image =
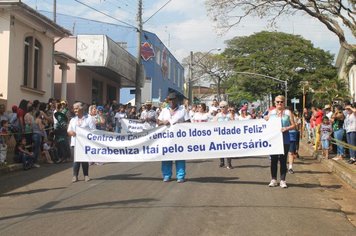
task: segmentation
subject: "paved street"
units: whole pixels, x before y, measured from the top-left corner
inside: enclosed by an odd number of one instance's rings
[[[267,157],[250,157],[233,160],[233,170],[218,167],[218,160],[192,161],[187,164],[188,181],[182,185],[175,182],[163,183],[160,174],[160,163],[118,163],[90,167],[90,176],[94,179],[88,183],[81,181],[71,184],[71,164],[45,165],[38,169],[8,173],[0,176],[0,235],[159,235],[355,235],[355,208],[356,192],[336,177],[328,172],[322,165],[313,160],[299,160],[295,167],[296,174],[287,176],[288,189],[266,187],[269,181],[269,162]]]

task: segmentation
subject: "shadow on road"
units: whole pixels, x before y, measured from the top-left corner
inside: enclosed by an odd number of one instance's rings
[[[256,165],[238,165],[234,168],[270,168],[270,166]]]
[[[0,217],[0,221],[9,219],[25,217],[51,213],[72,211],[85,210],[95,210],[108,208],[115,207],[122,207],[126,205],[142,203],[147,203],[151,202],[158,201],[157,199],[149,198],[139,198],[141,199],[136,199],[117,201],[107,202],[103,202],[92,204],[77,205],[73,206],[58,208],[50,209],[52,208],[61,202],[61,201],[48,202],[42,206],[39,207],[33,211],[20,214],[12,215],[8,216]]]
[[[1,181],[0,190],[0,196],[6,196],[3,194],[13,190],[27,185],[57,173],[65,170],[72,167],[72,163],[64,163],[60,164],[45,164],[38,168],[34,168],[27,171],[23,171],[21,170],[12,172],[5,174],[0,175],[0,183]]]
[[[64,187],[59,187],[61,188],[45,188],[32,190],[19,192],[9,193],[0,194],[0,197],[5,197],[16,196],[28,194],[32,194],[37,193],[50,191],[54,190],[65,189]]]
[[[236,181],[240,178],[234,177],[200,177],[196,178],[190,178],[186,181],[192,182],[205,183],[215,183],[232,184],[237,184],[240,182]]]

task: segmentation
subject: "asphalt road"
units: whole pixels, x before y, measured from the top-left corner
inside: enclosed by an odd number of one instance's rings
[[[145,163],[117,163],[90,167],[91,182],[84,182],[82,175],[79,182],[71,184],[71,164],[44,165],[40,168],[27,171],[19,171],[0,176],[0,235],[78,235],[204,235],[356,235],[355,220],[356,192],[313,160],[298,161],[295,165],[295,174],[287,176],[288,189],[266,187],[270,180],[269,161],[267,157],[247,157],[233,160],[233,170],[218,167],[218,160],[191,161],[187,163],[187,183],[179,184],[174,181],[167,183],[162,182],[159,162]]]

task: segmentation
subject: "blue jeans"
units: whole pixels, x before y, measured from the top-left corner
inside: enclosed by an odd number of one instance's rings
[[[38,133],[34,133],[32,134],[33,148],[34,158],[34,162],[35,164],[38,160],[40,154],[41,148],[42,135]]]
[[[350,132],[346,134],[347,142],[347,143],[351,145],[356,146],[356,132]],[[350,158],[355,158],[356,156],[356,151],[350,148],[350,150],[349,148]]]
[[[341,128],[341,129],[334,131],[334,138],[340,141],[344,140],[343,139],[344,133],[344,129]],[[343,146],[339,145],[337,145],[337,155],[342,155],[343,157],[344,153],[344,149]]]
[[[186,174],[185,169],[186,161],[184,160],[177,160],[176,162],[175,160],[176,168],[176,177],[179,181],[179,179],[184,179]],[[172,175],[172,167],[173,161],[162,161],[161,170],[162,170],[162,174],[164,179],[170,179]]]
[[[116,125],[115,129],[115,133],[121,133],[121,127],[117,127]]]
[[[310,125],[310,123],[306,122],[305,125],[305,127],[307,131],[307,141],[311,141],[312,137],[312,131]]]
[[[329,140],[325,139],[326,140],[321,140],[322,145],[322,149],[329,149]]]

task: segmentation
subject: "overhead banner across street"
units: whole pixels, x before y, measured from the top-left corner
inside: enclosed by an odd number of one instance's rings
[[[76,133],[75,162],[145,162],[169,160],[181,160],[208,159],[228,157],[257,156],[279,154],[283,154],[283,139],[281,131],[281,121],[278,119],[270,119],[268,122],[263,119],[256,120],[217,122],[195,123],[181,123],[170,126],[160,126],[156,128],[136,133],[121,134],[97,130],[89,130],[77,127]]]

